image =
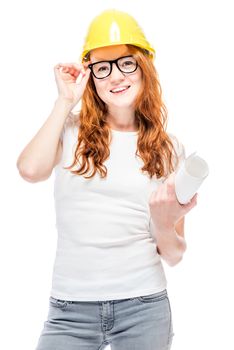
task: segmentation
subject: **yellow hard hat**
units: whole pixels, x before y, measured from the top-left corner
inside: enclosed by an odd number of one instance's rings
[[[106,10],[93,19],[88,29],[84,44],[83,49],[81,56],[81,62],[85,59],[86,54],[91,50],[96,48],[108,46],[112,45],[129,44],[135,45],[148,51],[151,58],[154,59],[155,55],[155,50],[149,43],[146,38],[141,28],[134,18],[127,13],[118,10],[112,9],[110,10]]]

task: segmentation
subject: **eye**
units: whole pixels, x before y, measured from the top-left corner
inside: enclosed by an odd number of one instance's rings
[[[135,64],[131,61],[126,61],[122,64],[128,66],[131,65]]]
[[[98,72],[104,72],[110,68],[107,66],[102,66],[98,68]]]

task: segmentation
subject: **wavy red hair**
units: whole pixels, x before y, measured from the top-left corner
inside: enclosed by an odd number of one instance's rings
[[[155,175],[157,178],[166,177],[175,170],[178,163],[178,158],[173,143],[166,131],[167,123],[167,109],[162,99],[162,91],[157,72],[153,63],[147,51],[138,47],[131,45],[127,45],[130,53],[133,54],[142,70],[142,86],[135,101],[135,114],[138,130],[138,137],[136,155],[140,157],[143,161],[144,165],[141,170],[148,173],[151,179]],[[109,126],[106,121],[106,117],[108,112],[106,104],[101,100],[96,91],[96,90],[91,74],[82,97],[81,108],[77,121],[78,131],[78,140],[72,164],[64,169],[70,170],[73,174],[80,175],[87,175],[83,178],[92,178],[98,172],[102,178],[107,177],[107,168],[103,163],[110,155],[109,147],[111,140],[111,131]],[[76,170],[71,170],[79,162],[80,167]]]

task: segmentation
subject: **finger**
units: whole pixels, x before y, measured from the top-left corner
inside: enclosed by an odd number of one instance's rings
[[[66,71],[70,73],[70,74],[79,73],[84,69],[82,68],[84,67],[80,66],[81,67],[77,66],[73,65],[75,66],[63,66],[61,67],[63,71]]]
[[[64,64],[60,63],[58,64],[55,66],[54,65],[54,69],[55,73],[59,72],[64,73],[68,73],[70,68],[65,66]]]
[[[166,181],[165,184],[167,195],[171,197],[175,197],[175,174],[173,171],[173,174],[172,172]]]
[[[89,78],[90,74],[91,71],[89,70],[85,71],[87,72],[78,75],[76,82],[76,84],[80,85],[82,83],[86,83]]]
[[[154,202],[166,199],[165,185],[163,184],[161,184],[156,188],[157,189],[152,192],[149,200],[151,203]]]
[[[198,194],[196,193],[192,198],[189,203],[181,205],[184,209],[184,210],[187,214],[193,207],[197,205],[197,198]]]
[[[83,63],[78,62],[77,64],[76,62],[72,65],[78,69],[87,69],[89,64],[92,62],[90,61]]]
[[[55,68],[58,69],[62,68],[62,70],[66,70],[70,72],[72,73],[70,74],[74,74],[75,70],[77,72],[83,71],[81,70],[85,71],[83,65],[79,63],[60,63],[56,65]]]
[[[68,70],[69,74],[74,75],[78,73],[77,69],[71,68]]]
[[[92,63],[91,61],[86,61],[88,62],[83,63],[83,66],[86,68],[88,68],[88,65]]]
[[[68,67],[61,67],[60,70],[60,72],[74,78],[75,76],[75,78],[81,73],[76,70]]]
[[[149,206],[151,206],[155,205],[157,197],[157,195],[156,191],[155,191],[151,192],[151,193],[149,197],[148,202]]]
[[[61,67],[61,72],[67,74],[68,74],[73,77],[76,78],[80,75],[84,76],[85,75],[85,71],[83,67],[80,68],[80,69],[69,67]]]
[[[85,78],[87,76],[88,78],[91,72],[90,68],[89,70],[88,68],[85,72]]]
[[[54,68],[56,70],[60,69],[62,64],[60,63],[59,63],[55,65]]]
[[[77,66],[77,63],[71,62],[69,63],[60,63],[58,64],[62,67],[70,67],[70,68],[75,66],[76,64]]]

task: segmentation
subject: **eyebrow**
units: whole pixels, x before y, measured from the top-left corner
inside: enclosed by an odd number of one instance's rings
[[[95,63],[101,61],[109,61],[109,60],[105,58],[97,57],[97,61],[95,60],[96,61],[92,63]],[[121,57],[127,55],[132,55],[128,52],[126,52],[124,53],[117,57]]]

